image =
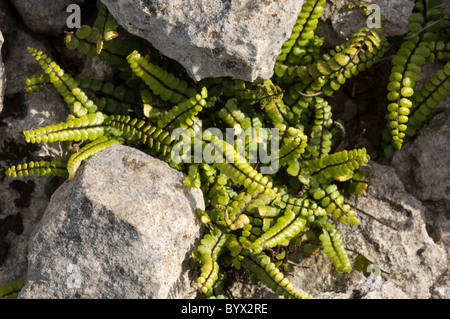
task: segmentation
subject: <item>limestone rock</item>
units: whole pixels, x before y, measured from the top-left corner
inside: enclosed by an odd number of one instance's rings
[[[343,42],[353,34],[363,27],[367,27],[367,21],[368,17],[363,14],[362,9],[356,8],[349,10],[348,5],[349,1],[343,0],[331,0],[324,3],[324,11],[322,15],[322,21],[329,21],[331,28],[326,28],[322,25],[318,32],[320,36],[324,36],[326,41],[333,46]],[[385,35],[390,36],[402,35],[408,32],[408,19],[414,7],[414,0],[371,0],[362,2],[379,5],[381,14],[385,16],[386,20],[382,24],[384,28]]]
[[[71,0],[42,0],[38,1],[16,0],[11,1],[21,16],[28,28],[34,32],[40,33],[52,36],[60,35],[66,28],[67,30],[66,22],[69,15],[66,11],[67,6],[75,2]],[[77,4],[85,1],[77,1]]]
[[[450,115],[450,109],[439,114],[418,132],[416,139],[409,142],[399,151],[395,153],[392,161],[392,165],[396,170],[406,186],[407,191],[422,201],[427,201],[442,202],[446,211],[450,212],[450,182],[447,177],[450,176],[450,159],[448,150],[450,131],[450,124],[448,120]]]
[[[117,21],[130,33],[148,40],[163,54],[181,63],[187,70],[190,76],[195,80],[211,77],[231,76],[248,81],[253,81],[272,77],[276,57],[280,52],[282,44],[289,38],[293,26],[301,9],[304,0],[271,0],[263,1],[243,0],[239,1],[219,0],[163,1],[164,0],[142,1],[120,0],[102,0]]]
[[[1,53],[1,49],[4,42],[4,39],[0,29],[0,113],[2,112],[3,108],[3,95],[4,97],[6,79],[4,71],[4,66],[2,60]]]
[[[358,253],[370,260],[381,270],[381,275],[365,278],[361,273],[354,271],[348,273],[338,274],[327,257],[322,252],[307,258],[299,256],[299,262],[302,267],[291,274],[292,281],[299,287],[310,292],[313,298],[386,298],[392,299],[407,298],[448,298],[450,291],[443,289],[442,282],[448,279],[449,253],[448,248],[434,241],[428,232],[424,218],[425,205],[408,193],[393,168],[371,162],[365,170],[370,182],[366,194],[353,198],[350,203],[383,222],[382,224],[360,212],[361,225],[356,227],[342,225],[338,228],[342,234],[351,259],[355,258]]]
[[[392,158],[392,165],[403,182],[407,191],[422,201],[426,208],[424,213],[427,224],[427,230],[435,241],[450,248],[450,182],[448,179],[450,175],[450,162],[448,149],[450,132],[449,118],[450,116],[450,109],[446,109],[441,113],[435,116],[432,120],[419,131],[415,139],[405,144],[400,151],[397,151]]]
[[[200,190],[187,188],[183,183],[183,174],[172,169],[166,164],[132,148],[115,145],[89,159],[79,170],[74,180],[65,182],[54,194],[41,221],[29,242],[29,268],[26,285],[18,298],[184,298],[196,289],[190,285],[195,277],[191,254],[198,244],[202,230],[195,208],[204,208],[203,197]]]

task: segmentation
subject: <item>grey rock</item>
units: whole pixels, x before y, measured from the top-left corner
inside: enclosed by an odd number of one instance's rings
[[[39,64],[29,52],[28,47],[35,48],[41,50],[53,58],[50,53],[52,51],[51,48],[46,41],[41,38],[34,36],[28,31],[12,20],[6,21],[9,25],[8,32],[4,31],[5,45],[8,53],[9,53],[4,61],[5,71],[7,77],[6,82],[6,88],[5,95],[23,94],[25,86],[24,79],[27,76],[34,74],[42,73],[43,71]]]
[[[349,1],[343,0],[331,0],[324,3],[324,11],[322,15],[322,21],[328,20],[332,28],[326,28],[322,27],[318,32],[320,36],[324,36],[326,41],[333,46],[342,42],[351,37],[351,35],[360,29],[367,26],[367,16],[364,15],[361,9],[357,8],[350,10],[348,8]],[[363,2],[367,3],[380,5],[381,14],[385,16],[386,20],[381,24],[384,27],[385,35],[390,36],[401,35],[407,33],[408,19],[414,7],[414,0],[371,0]]]
[[[450,125],[449,120],[450,114],[450,110],[446,110],[433,118],[428,125],[424,126],[418,133],[417,138],[408,143],[399,151],[395,153],[392,159],[392,165],[395,169],[400,177],[404,182],[407,191],[422,201],[426,201],[441,202],[448,213],[450,210],[450,182],[448,178],[450,175],[449,138],[450,134]]]
[[[303,0],[272,0],[262,1],[244,0],[240,1],[218,0],[165,1],[159,0],[149,1],[111,0],[102,0],[119,24],[132,34],[144,38],[153,44],[163,54],[181,63],[193,79],[198,81],[204,78],[211,77],[231,76],[248,81],[253,81],[272,77],[276,57],[280,52],[282,44],[289,38],[291,31],[303,4]]]
[[[360,212],[361,225],[356,227],[342,225],[338,228],[343,235],[351,259],[355,258],[358,253],[370,260],[382,271],[380,276],[372,275],[366,279],[361,273],[354,271],[342,274],[337,273],[328,258],[322,252],[307,258],[300,256],[298,262],[302,266],[290,275],[295,285],[310,292],[312,298],[387,298],[391,299],[418,298],[448,298],[450,291],[442,287],[442,282],[448,280],[449,254],[448,247],[434,241],[428,232],[424,215],[425,207],[420,201],[408,193],[393,168],[371,162],[365,170],[370,182],[366,194],[350,199],[351,204],[381,221],[381,223]]]
[[[67,28],[66,21],[70,14],[66,12],[67,6],[75,2],[71,0],[42,0],[38,1],[20,0],[13,0],[11,1],[19,13],[27,27],[34,32],[54,36],[60,35]],[[77,2],[77,4],[85,1],[82,0]]]
[[[48,90],[34,93],[30,95],[25,95],[23,101],[26,114],[24,118],[20,119],[9,117],[5,120],[6,127],[0,129],[0,132],[5,131],[5,139],[12,140],[18,143],[25,144],[26,142],[23,131],[65,122],[68,114],[68,108],[56,90]],[[41,157],[48,157],[61,158],[67,155],[68,151],[66,143],[48,143],[46,144],[38,144],[33,152],[34,156]]]
[[[391,160],[391,164],[395,169],[400,178],[403,182],[407,191],[422,201],[426,209],[424,213],[427,223],[427,229],[435,241],[450,248],[450,181],[447,179],[450,174],[449,144],[450,128],[449,120],[450,114],[450,109],[447,108],[441,113],[437,115],[426,125],[418,132],[417,137],[403,146],[401,150],[396,152]]]
[[[4,71],[4,66],[1,55],[1,49],[4,42],[4,39],[0,29],[0,113],[2,112],[3,108],[3,98],[5,90],[6,77]]]
[[[183,183],[183,174],[172,169],[165,163],[155,159],[138,150],[120,145],[115,145],[89,159],[79,170],[74,180],[65,182],[54,194],[41,221],[29,242],[29,267],[26,285],[18,298],[184,298],[196,290],[191,284],[196,275],[191,254],[198,244],[202,230],[195,208],[204,208],[203,197],[200,190],[187,188]]]
[[[351,287],[347,290],[339,292],[326,292],[313,295],[310,296],[311,299],[410,299],[406,294],[390,282],[381,283],[374,287],[370,286],[370,279],[368,281],[355,286]]]
[[[92,58],[93,57],[86,56],[83,68],[78,77],[82,79],[86,78],[102,80],[105,81],[112,78],[116,70],[112,66],[108,64],[104,61],[96,57]]]

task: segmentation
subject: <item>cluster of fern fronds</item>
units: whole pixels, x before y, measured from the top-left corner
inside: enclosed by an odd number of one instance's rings
[[[335,152],[340,126],[335,123],[327,98],[342,87],[348,80],[376,64],[388,49],[388,41],[379,30],[365,28],[354,34],[349,41],[323,53],[323,39],[314,34],[326,0],[305,0],[289,40],[284,44],[276,63],[273,77],[260,83],[250,83],[232,78],[205,79],[197,83],[188,78],[185,73],[164,63],[146,42],[121,39],[117,24],[99,1],[99,16],[92,27],[86,26],[66,35],[66,47],[103,59],[119,68],[121,83],[77,78],[70,75],[40,50],[29,48],[45,73],[26,77],[27,92],[32,93],[52,86],[62,95],[70,113],[65,123],[24,131],[25,138],[29,143],[76,142],[81,145],[68,162],[54,161],[31,162],[10,167],[6,174],[10,176],[52,175],[73,178],[85,159],[116,143],[133,145],[165,161],[174,168],[186,173],[185,185],[203,190],[206,208],[198,214],[205,226],[205,235],[192,257],[201,265],[197,288],[207,297],[220,297],[227,291],[224,286],[231,269],[240,275],[265,285],[286,298],[303,298],[309,296],[293,286],[283,273],[288,268],[290,256],[300,248],[307,256],[322,247],[339,272],[348,272],[353,268],[338,227],[345,224],[355,228],[360,222],[354,211],[346,201],[346,196],[364,193],[368,181],[358,169],[371,159],[364,148]],[[425,49],[422,35],[418,35],[421,41],[414,39],[412,51],[421,56]],[[427,49],[439,57],[441,44],[435,42],[435,50]],[[231,139],[220,135],[228,128],[234,133]],[[399,121],[404,108],[400,98]],[[402,85],[398,94],[407,93]],[[419,58],[407,59],[417,64]],[[266,159],[257,155],[266,153]]]

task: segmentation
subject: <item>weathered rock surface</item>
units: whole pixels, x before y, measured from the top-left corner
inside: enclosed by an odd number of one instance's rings
[[[1,54],[1,49],[4,42],[4,39],[0,29],[0,113],[2,112],[3,108],[3,98],[5,90],[5,85],[6,77],[4,71],[4,67]]]
[[[67,28],[66,23],[68,17],[70,13],[66,13],[66,9],[69,4],[76,3],[71,0],[42,0],[38,1],[18,0],[11,0],[11,1],[21,16],[27,27],[35,32],[53,36],[61,34]],[[76,2],[78,4],[85,1],[84,0]]]
[[[348,5],[349,1],[345,0],[331,0],[324,3],[324,11],[322,15],[322,21],[329,21],[331,28],[327,28],[322,25],[319,29],[319,36],[325,36],[325,41],[334,46],[343,42],[353,34],[363,27],[367,27],[367,21],[368,17],[364,15],[362,9],[356,8],[349,10]],[[390,36],[401,35],[408,32],[408,19],[414,7],[414,0],[372,0],[363,2],[367,3],[379,5],[381,14],[385,16],[386,20],[382,24],[384,28],[385,35]]]
[[[0,0],[0,29],[3,34],[4,40],[1,57],[4,65],[4,73],[0,73],[6,75],[3,109],[0,115],[0,285],[26,277],[28,263],[27,260],[28,240],[35,226],[43,215],[49,201],[49,193],[62,182],[58,179],[49,177],[35,177],[22,180],[8,178],[3,174],[9,166],[45,158],[54,158],[58,159],[66,157],[67,152],[65,143],[27,144],[23,134],[23,130],[32,129],[65,121],[68,111],[66,104],[55,90],[50,89],[30,95],[24,93],[24,77],[33,74],[42,73],[42,69],[28,51],[27,46],[42,50],[54,58],[55,53],[60,51],[55,49],[56,42],[50,43],[47,38],[37,34],[33,34],[24,24],[19,14],[15,13],[13,5],[8,0]],[[75,74],[83,69],[83,75],[90,76],[101,79],[109,75],[110,71],[95,59],[88,59],[74,51],[64,50],[57,58],[66,70]],[[65,12],[60,13],[65,16]]]
[[[395,169],[403,182],[407,191],[422,201],[426,208],[424,214],[427,224],[427,230],[435,241],[447,247],[450,247],[450,182],[448,178],[450,175],[449,140],[450,132],[450,109],[447,109],[439,114],[420,130],[416,138],[405,145],[401,151],[395,153],[392,159],[392,165]]]
[[[29,261],[28,280],[19,297],[24,298],[183,298],[196,290],[191,284],[194,267],[190,255],[195,248],[201,235],[201,226],[194,209],[204,207],[203,196],[199,190],[187,188],[183,183],[183,174],[172,169],[166,164],[132,148],[116,145],[89,159],[78,172],[74,180],[65,182],[54,194],[44,215],[29,243]]]
[[[189,74],[194,80],[198,80],[209,77],[231,76],[249,81],[268,78],[272,76],[276,56],[280,53],[282,44],[289,38],[291,31],[303,4],[303,0],[274,0],[262,1],[244,0],[240,1],[218,0],[167,1],[159,0],[150,1],[110,0],[102,0],[112,14],[124,28],[132,34],[146,39],[165,55],[180,62],[187,70]]]
[[[450,125],[449,120],[450,114],[450,110],[446,110],[433,118],[428,125],[424,126],[418,133],[415,139],[405,144],[401,151],[395,153],[392,159],[392,165],[398,173],[400,177],[404,182],[407,191],[422,201],[429,201],[440,202],[444,205],[443,207],[448,213],[450,210],[450,182],[448,178],[450,175],[450,166],[449,147]]]
[[[27,46],[31,46],[48,51],[48,46],[41,38],[31,36],[29,31],[22,24],[8,1],[0,0],[0,26],[4,39],[2,50],[2,59],[4,63],[4,71],[6,76],[3,109],[0,116],[0,285],[25,277],[27,269],[27,242],[36,224],[42,216],[49,201],[46,191],[53,184],[51,178],[46,178],[22,180],[12,180],[4,175],[6,168],[13,165],[33,160],[37,160],[39,156],[62,155],[62,149],[59,144],[55,143],[49,147],[42,145],[27,145],[22,131],[26,129],[36,128],[42,125],[49,125],[59,121],[64,121],[67,115],[67,108],[57,93],[49,90],[33,95],[24,95],[24,76],[37,73],[42,71],[39,65],[28,52]]]
[[[293,271],[287,274],[295,286],[310,293],[310,299],[385,299],[450,298],[450,290],[448,284],[450,280],[449,265],[449,248],[441,242],[435,242],[427,231],[424,216],[425,207],[421,202],[406,192],[404,187],[393,168],[371,162],[365,170],[370,182],[367,193],[351,200],[352,205],[362,209],[384,223],[397,229],[390,228],[359,212],[362,225],[355,227],[341,225],[339,229],[344,238],[349,257],[353,259],[358,253],[373,262],[381,271],[381,275],[372,275],[367,278],[355,270],[341,274],[337,273],[330,259],[322,252],[305,258],[300,252],[294,260],[301,266],[295,266]],[[277,297],[271,292],[260,288],[254,294],[259,297],[268,298]]]

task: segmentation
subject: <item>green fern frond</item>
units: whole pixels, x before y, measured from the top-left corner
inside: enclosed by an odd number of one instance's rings
[[[322,229],[323,233],[319,237],[320,241],[322,242],[323,250],[326,253],[328,257],[332,259],[334,265],[338,273],[347,272],[351,270],[351,265],[347,254],[345,249],[343,240],[342,236],[338,231],[334,225],[329,224],[325,224]]]
[[[179,103],[196,95],[195,89],[189,88],[187,82],[179,79],[172,74],[151,63],[144,57],[139,54],[138,51],[134,51],[126,58],[131,68],[135,75],[141,78],[156,95],[160,96],[163,101],[170,101],[175,104]]]
[[[278,162],[279,167],[288,166],[287,171],[290,175],[294,176],[298,174],[298,162],[307,147],[308,138],[301,130],[290,127],[284,136],[283,141],[283,146],[279,150],[277,154],[273,154]]]
[[[388,43],[385,37],[379,34],[376,31],[364,28],[353,35],[349,42],[336,46],[336,48],[323,55],[321,59],[306,68],[298,68],[298,80],[289,85],[285,89],[284,100],[287,105],[290,106],[293,112],[303,115],[303,110],[308,109],[314,102],[313,97],[324,94],[330,96],[351,78],[372,67],[384,55],[388,48]]]
[[[258,193],[271,192],[275,192],[272,188],[272,183],[267,176],[264,176],[252,167],[242,156],[238,154],[234,148],[224,141],[217,139],[210,141],[207,145],[212,147],[217,151],[219,156],[224,159],[224,161],[215,163],[216,167],[226,176],[233,180],[233,182],[241,185],[246,189],[249,194],[253,195]]]
[[[341,223],[345,223],[355,225],[359,225],[360,223],[359,219],[355,216],[355,212],[351,210],[351,206],[345,203],[344,196],[341,194],[336,185],[332,184],[325,187],[320,185],[317,189],[311,189],[314,198],[325,210],[325,211],[335,219],[339,220]]]
[[[302,216],[298,216],[292,211],[286,208],[284,215],[277,219],[275,225],[269,228],[263,235],[253,242],[251,247],[254,251],[258,253],[267,248],[271,248],[282,244],[287,242],[294,237],[304,230],[307,220]]]
[[[67,164],[59,161],[45,161],[34,161],[27,163],[12,166],[6,170],[6,175],[15,178],[22,178],[32,176],[55,176],[64,178],[68,178]]]
[[[25,93],[30,94],[41,91],[49,87],[53,87],[48,74],[35,74],[37,75],[33,75],[25,77]]]
[[[437,71],[437,73],[432,76],[412,98],[411,114],[408,125],[405,138],[409,139],[414,136],[417,131],[425,124],[429,122],[436,113],[438,104],[446,98],[450,92],[450,62],[448,62],[443,69]]]
[[[97,111],[97,107],[92,100],[90,100],[84,92],[80,88],[76,86],[76,80],[67,73],[65,73],[63,69],[42,52],[32,48],[28,48],[29,52],[34,56],[48,76],[51,82],[64,99],[68,105],[71,113],[79,117],[80,117],[89,113],[93,113]]]
[[[283,196],[281,201],[282,205],[280,206],[287,210],[291,210],[296,215],[304,217],[309,222],[313,221],[311,217],[314,216],[323,216],[327,214],[322,208],[318,206],[316,202],[311,200],[307,198],[302,198],[294,197],[288,194],[284,195]]]
[[[366,190],[368,186],[368,181],[365,176],[363,172],[360,171],[356,171],[353,175],[351,179],[347,181],[344,185],[346,195],[359,195],[363,194]]]
[[[169,155],[172,149],[172,144],[173,140],[171,135],[166,131],[160,128],[151,125],[144,120],[133,118],[127,115],[114,115],[109,117],[105,121],[105,125],[118,130],[116,134],[123,137],[128,140],[135,141],[141,144],[147,145],[151,149],[164,156]]]
[[[162,119],[158,121],[158,125],[160,128],[181,127],[184,125],[192,125],[196,120],[195,116],[205,107],[207,103],[205,99],[209,96],[206,88],[204,87],[201,92],[201,94],[197,94],[173,107],[170,111],[166,113]]]
[[[392,62],[393,66],[388,87],[388,99],[392,102],[388,105],[389,117],[390,121],[389,125],[394,145],[399,149],[402,147],[406,133],[409,116],[412,105],[411,97],[414,95],[414,87],[422,66],[430,56],[431,52],[429,48],[429,43],[437,41],[437,36],[432,28],[426,28],[433,24],[433,20],[436,19],[436,9],[431,6],[428,0],[416,0],[416,12],[412,13],[409,20],[407,41],[403,42]]]
[[[343,182],[351,178],[355,170],[366,164],[370,159],[370,158],[365,149],[355,150],[357,149],[349,151],[345,150],[340,152],[328,155],[310,162],[309,166],[309,170],[314,178],[318,185],[322,185],[334,179],[335,180]]]
[[[386,51],[388,47],[386,39],[375,31],[367,28],[363,28],[358,32],[354,34],[349,42],[343,45],[338,46],[333,50],[323,56],[323,60],[319,61],[309,68],[309,74],[316,80],[309,85],[305,91],[308,94],[321,91],[326,95],[330,96],[342,86],[350,78],[372,67]]]
[[[108,137],[103,136],[81,148],[78,152],[73,154],[68,161],[67,166],[67,170],[69,173],[69,180],[73,179],[79,167],[83,161],[101,151],[119,142],[117,140],[108,138]]]
[[[221,249],[225,248],[225,244],[227,240],[227,236],[225,232],[222,231],[218,228],[212,228],[209,233],[205,235],[201,241],[199,246],[196,252],[197,258],[201,263],[202,265],[201,273],[197,280],[199,290],[206,294],[211,289],[218,278],[219,274],[219,266],[217,262],[218,257],[224,251]]]
[[[218,115],[226,124],[229,127],[231,127],[238,131],[238,134],[242,129],[245,130],[251,128],[251,118],[249,117],[243,112],[238,108],[237,98],[232,98],[228,99],[223,108],[219,109]]]
[[[47,126],[32,130],[24,131],[25,138],[27,143],[45,143],[49,142],[66,141],[94,140],[105,134],[105,125],[103,125],[105,118],[104,114],[100,112],[92,113],[70,120],[65,123]]]
[[[431,63],[433,63],[437,60],[443,61],[444,63],[450,60],[450,42],[445,43],[445,42],[441,40],[439,41],[430,41],[429,44],[430,54],[429,59]]]
[[[20,279],[22,280],[17,280],[13,282],[7,283],[1,286],[0,287],[0,299],[17,299],[17,297],[19,293],[24,286],[26,282],[26,279]]]
[[[326,0],[306,0],[303,5],[301,11],[293,28],[290,38],[282,45],[281,53],[277,58],[277,62],[280,62],[292,65],[297,65],[308,53],[307,47],[315,40],[314,31],[317,27],[318,23],[323,11],[323,5]],[[314,47],[320,48],[321,44]],[[304,62],[312,62],[307,60]]]
[[[279,295],[289,299],[306,299],[310,296],[307,294],[303,294],[294,288],[293,284],[283,274],[270,259],[270,257],[263,253],[252,253],[244,257],[241,263],[242,267],[249,269],[251,273],[255,275],[261,283],[265,285]]]
[[[293,119],[293,115],[289,108],[284,104],[283,99],[283,94],[282,89],[275,85],[269,78],[262,83],[258,97],[261,101],[261,107],[267,114],[272,121],[273,125],[284,124],[288,125]]]
[[[332,144],[332,134],[330,130],[333,124],[331,108],[327,101],[319,97],[315,97],[315,111],[314,124],[311,130],[310,138],[303,158],[320,158],[329,154]]]

